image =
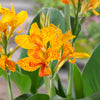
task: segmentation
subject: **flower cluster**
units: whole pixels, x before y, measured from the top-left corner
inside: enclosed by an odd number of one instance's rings
[[[92,9],[92,10],[95,15],[99,15],[99,14],[95,9],[100,6],[100,0],[90,0],[88,1],[84,0],[80,0],[80,4],[81,8],[80,12],[83,14],[87,12],[88,10]],[[75,8],[77,8],[79,0],[71,0],[73,5],[74,5]],[[60,0],[65,4],[70,4],[69,1],[70,0]]]
[[[12,4],[11,5],[11,11],[10,9],[1,7],[1,4],[0,7],[0,17],[1,15],[0,24],[0,47],[1,45],[0,50],[0,66],[4,71],[7,67],[10,71],[14,71],[13,72],[15,71],[15,67],[16,63],[14,61],[10,60],[11,58],[11,56],[14,51],[10,52],[10,50],[8,53],[7,49],[8,43],[10,39],[13,35],[13,33],[16,29],[17,27],[21,25],[25,21],[27,17],[27,13],[26,11],[22,11],[17,14],[16,15],[15,10]],[[23,26],[21,31],[17,31],[19,32],[22,32],[23,28]]]
[[[69,41],[69,40],[74,38],[75,36],[72,35],[70,31],[70,30],[67,32],[63,34],[59,27],[54,26],[56,25],[51,24],[47,27],[40,29],[39,28],[36,22],[31,25],[30,34],[31,35],[19,35],[15,37],[15,42],[20,46],[23,48],[28,49],[28,53],[27,51],[28,57],[21,59],[16,63],[22,68],[27,71],[34,71],[40,68],[39,72],[39,76],[41,77],[51,75],[51,73],[50,62],[54,60],[58,60],[58,64],[59,64],[66,59],[66,62],[68,59],[71,63],[75,63],[76,59],[75,58],[89,57],[89,55],[85,53],[79,53],[75,52],[73,47],[72,47],[70,42]]]

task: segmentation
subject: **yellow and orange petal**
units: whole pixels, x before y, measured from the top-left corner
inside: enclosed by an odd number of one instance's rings
[[[40,77],[47,76],[51,75],[51,69],[47,66],[42,66],[39,71],[39,75]]]
[[[93,10],[92,10],[94,14],[98,16],[99,14],[97,11]]]
[[[30,35],[35,34],[41,35],[39,27],[38,27],[37,23],[33,23],[31,26],[30,33]]]
[[[42,62],[41,61],[40,59],[36,59],[32,57],[27,57],[22,59],[21,59],[17,61],[17,64],[23,69],[27,71],[34,71],[38,69],[40,67],[41,67]]]
[[[60,52],[59,54],[58,50],[52,48],[48,48],[48,50],[46,52],[45,57],[46,61],[59,60],[60,58]]]
[[[15,72],[16,64],[15,62],[7,59],[5,62],[6,65],[10,71]]]
[[[5,69],[5,62],[7,58],[7,56],[3,55],[1,55],[0,60],[0,66],[4,71]]]
[[[56,30],[54,27],[46,27],[42,29],[41,30],[41,36],[43,40],[43,44],[45,44],[52,39],[53,39],[56,34],[57,31]]]
[[[39,48],[35,48],[33,49],[29,49],[28,52],[28,56],[31,57],[38,59],[39,59],[43,60],[44,58],[42,50]]]
[[[36,46],[32,41],[30,37],[31,36],[25,35],[19,35],[15,37],[15,42],[20,46],[23,48],[28,49],[32,49]]]
[[[67,33],[63,34],[62,41],[64,41],[65,42],[70,40],[71,39],[75,38],[75,36],[71,34],[71,33],[70,29]]]
[[[70,4],[69,0],[61,0],[62,3],[66,4]]]

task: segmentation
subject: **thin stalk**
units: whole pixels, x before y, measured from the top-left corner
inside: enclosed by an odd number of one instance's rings
[[[10,72],[7,68],[7,78],[8,84],[8,88],[9,100],[13,100],[13,96],[11,84],[10,77]]]
[[[45,76],[44,79],[47,92],[50,98],[50,100],[51,100],[51,98],[57,93],[55,93],[54,80],[52,78],[51,80],[49,76]]]
[[[72,91],[73,79],[74,66],[74,64],[69,63],[68,76],[67,89],[67,100],[71,100]]]
[[[65,17],[65,31],[66,31],[70,30],[71,32],[71,30],[70,17],[70,6],[69,5],[65,5],[64,11]]]
[[[74,67],[73,64],[69,63],[68,75],[67,88],[66,94],[67,96],[67,100],[71,100],[72,91],[73,81],[73,77],[74,69],[73,71]],[[70,30],[71,31],[70,17],[70,6],[69,5],[65,5],[65,10],[64,8],[65,12],[65,27],[66,31]],[[71,42],[72,42],[72,41],[71,40]]]
[[[78,1],[78,5],[77,12],[75,18],[75,24],[74,33],[73,34],[77,36],[78,24],[79,24],[78,19],[80,8],[80,4],[81,6],[80,1],[81,0]],[[75,40],[73,40],[72,45],[74,45]]]

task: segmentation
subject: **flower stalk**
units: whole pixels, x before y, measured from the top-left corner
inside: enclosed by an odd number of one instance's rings
[[[66,93],[67,97],[67,100],[71,100],[72,90],[72,84],[73,86],[72,82],[73,84],[73,78],[74,68],[73,64],[69,63],[68,77],[67,85],[67,89]],[[65,29],[66,31],[71,30],[70,17],[70,6],[69,5],[65,5],[65,10],[64,8],[65,12]]]
[[[13,96],[11,84],[10,77],[10,71],[7,69],[6,71],[7,75],[8,87],[9,100],[13,100]]]

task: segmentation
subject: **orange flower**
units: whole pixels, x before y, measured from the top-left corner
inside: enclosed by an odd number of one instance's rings
[[[15,71],[15,69],[16,63],[14,61],[10,60],[8,60],[10,59],[6,57],[8,56],[2,55],[1,54],[0,61],[0,67],[4,70],[5,70],[5,66],[8,67],[9,70],[13,72]]]
[[[26,19],[28,15],[26,11],[22,11],[17,14],[16,15],[15,10],[12,4],[11,5],[11,10],[7,9],[9,8],[4,8],[0,7],[1,11],[0,9],[0,14],[2,14],[1,22],[3,23],[7,23],[10,27],[10,33],[13,33],[18,26],[22,24],[23,24]],[[23,31],[23,26],[22,29]],[[19,31],[18,30],[18,32],[19,32]],[[21,32],[21,31],[20,30],[20,32]]]
[[[66,4],[70,4],[69,0],[61,0],[62,3]]]
[[[99,14],[95,9],[100,6],[100,0],[91,0],[87,3],[86,1],[83,1],[81,11],[81,13],[84,13],[91,9],[92,9],[92,10],[95,15],[99,15]]]
[[[49,65],[50,61],[54,60],[59,59],[59,55],[60,56],[58,51],[56,50],[51,49],[53,48],[49,48],[45,51],[47,52],[44,52],[40,49],[36,48],[38,49],[29,49],[28,52],[28,56],[30,56],[19,60],[17,63],[20,67],[27,71],[34,71],[38,69],[39,68],[40,68],[39,72],[39,76],[41,77],[51,75],[50,65],[49,67]]]

